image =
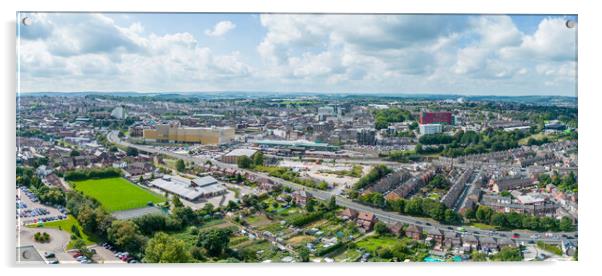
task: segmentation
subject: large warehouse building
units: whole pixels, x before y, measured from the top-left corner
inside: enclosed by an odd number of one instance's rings
[[[180,176],[172,175],[166,175],[161,178],[154,179],[150,184],[150,186],[158,188],[162,190],[179,196],[190,201],[197,201],[201,198],[206,198],[218,196],[227,193],[227,188],[221,184],[214,178],[210,176],[200,177],[191,180]]]
[[[422,112],[420,113],[419,122],[421,124],[439,124],[443,123],[451,125],[453,120],[452,113],[450,112]]]
[[[144,139],[162,142],[170,142],[193,143],[216,145],[228,143],[234,139],[235,131],[233,127],[182,127],[171,124],[160,124],[162,125],[157,125],[155,129],[144,129],[143,134]]]

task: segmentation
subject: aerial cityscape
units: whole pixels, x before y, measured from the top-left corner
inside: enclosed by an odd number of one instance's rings
[[[16,124],[16,214],[17,264],[250,263],[577,261],[578,255],[578,111],[576,89],[576,16],[434,15],[180,14],[150,14],[18,13],[18,84]]]

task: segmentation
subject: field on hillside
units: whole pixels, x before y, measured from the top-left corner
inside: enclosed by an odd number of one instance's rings
[[[71,184],[75,190],[81,191],[85,194],[98,200],[106,210],[110,212],[138,208],[145,207],[148,202],[158,203],[166,201],[164,197],[136,185],[123,178],[117,177],[115,178],[93,179],[81,181],[72,181]]]

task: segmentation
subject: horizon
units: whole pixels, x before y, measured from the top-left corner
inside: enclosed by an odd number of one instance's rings
[[[239,92],[257,93],[424,94],[476,96],[577,96],[577,63],[576,30],[565,27],[566,20],[578,20],[575,15],[424,15],[393,14],[381,15],[357,14],[264,14],[190,13],[182,14],[160,13],[43,13],[19,12],[17,22],[26,17],[32,18],[31,25],[17,24],[18,56],[18,92],[25,93],[129,92],[146,93],[216,93]]]
[[[69,94],[138,94],[142,96],[147,95],[167,95],[172,94],[184,96],[202,94],[234,94],[238,93],[242,94],[257,93],[262,94],[301,95],[323,96],[344,95],[371,96],[391,96],[426,97],[433,96],[456,97],[552,97],[575,98],[579,97],[576,95],[564,95],[542,94],[503,95],[501,94],[467,94],[435,92],[431,93],[401,92],[343,92],[339,91],[331,92],[292,91],[236,91],[233,90],[229,91],[167,91],[151,92],[129,91],[44,91],[37,91],[16,93],[18,97],[20,93],[24,95],[42,94],[47,95],[58,94],[62,95]]]

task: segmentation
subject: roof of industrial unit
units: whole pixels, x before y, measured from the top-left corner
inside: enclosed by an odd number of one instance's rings
[[[189,200],[194,200],[206,194],[210,194],[220,192],[226,190],[225,186],[218,183],[214,178],[209,176],[192,180],[177,176],[171,176],[171,179],[161,178],[154,179],[150,184],[164,190],[178,195]],[[194,187],[190,185],[193,181],[200,187]]]
[[[258,150],[250,149],[244,149],[240,148],[242,149],[235,149],[226,154],[225,156],[245,156],[250,157],[256,153],[257,151]]]

